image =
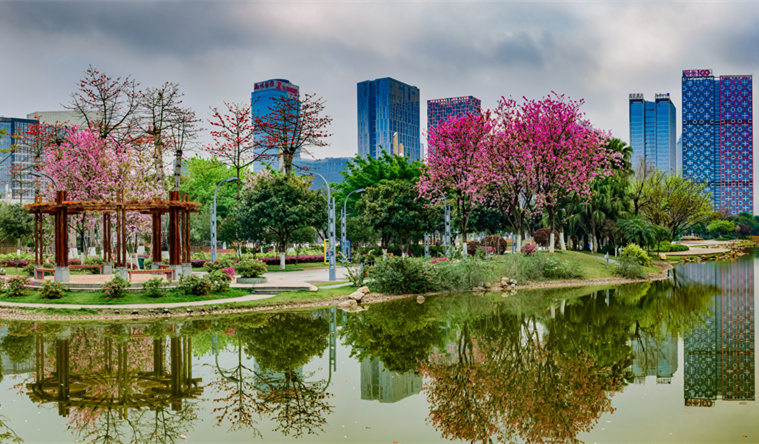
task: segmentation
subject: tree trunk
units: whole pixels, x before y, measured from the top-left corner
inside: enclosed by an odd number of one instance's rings
[[[286,267],[286,252],[284,251],[280,251],[280,270],[284,270]]]
[[[562,251],[566,251],[567,249],[565,241],[565,235],[562,226],[562,230],[559,233],[559,237],[560,247]]]

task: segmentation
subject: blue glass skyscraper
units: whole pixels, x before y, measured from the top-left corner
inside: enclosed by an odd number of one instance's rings
[[[676,147],[676,110],[670,99],[669,94],[656,94],[654,102],[645,101],[642,93],[636,93],[629,96],[630,118],[630,145],[633,151],[632,158],[633,167],[638,169],[643,161],[647,165],[652,166],[668,174],[674,174],[677,168]]]
[[[411,161],[421,159],[420,128],[420,96],[418,87],[409,85],[388,77],[374,80],[357,83],[358,129],[358,154],[363,157],[370,156],[377,158],[381,153],[380,146],[388,152],[392,152],[393,133],[398,133],[398,142],[404,146],[404,154]]]
[[[711,193],[713,208],[734,215],[740,212],[753,213],[753,134],[752,75],[722,76],[717,80],[710,69],[684,70],[682,78],[683,110],[682,162],[684,177],[706,184],[707,191]]]
[[[5,194],[6,186],[15,203],[29,203],[33,201],[35,192],[33,184],[33,178],[29,173],[35,161],[29,148],[24,145],[22,138],[31,127],[38,123],[36,119],[13,118],[0,117],[0,129],[5,130],[6,135],[0,138],[0,150],[6,152],[0,156],[0,183],[3,187],[2,193]]]
[[[299,86],[292,84],[289,80],[283,79],[273,79],[255,83],[254,90],[251,94],[251,117],[254,121],[256,117],[262,117],[270,114],[274,106],[278,103],[278,99],[284,96],[299,98]],[[255,172],[260,170],[265,166],[261,163],[257,161],[254,165]],[[300,157],[300,152],[296,152],[294,156],[296,159]]]

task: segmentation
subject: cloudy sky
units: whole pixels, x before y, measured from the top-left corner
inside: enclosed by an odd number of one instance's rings
[[[426,130],[426,100],[471,95],[480,98],[485,108],[494,107],[500,96],[539,98],[552,91],[587,101],[583,108],[593,124],[629,142],[628,93],[641,92],[652,101],[655,93],[669,91],[677,108],[679,125],[682,69],[709,68],[716,74],[759,74],[759,5],[746,2],[659,3],[647,2],[582,2],[294,1],[272,2],[234,1],[0,1],[1,84],[0,116],[25,117],[27,113],[62,109],[89,64],[112,76],[130,76],[144,87],[156,87],[168,80],[179,84],[187,105],[206,120],[209,106],[220,106],[223,101],[249,102],[254,82],[275,78],[288,78],[305,92],[324,97],[328,113],[333,117],[331,147],[316,150],[315,157],[351,156],[357,151],[356,82],[389,76],[421,88],[422,125]]]

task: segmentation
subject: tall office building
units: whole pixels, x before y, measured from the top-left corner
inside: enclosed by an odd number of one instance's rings
[[[3,193],[5,198],[15,203],[32,203],[35,195],[32,176],[28,174],[34,161],[31,151],[23,145],[23,137],[31,126],[37,124],[36,120],[32,119],[0,117],[0,129],[5,130],[6,136],[0,136],[0,149],[6,153],[0,155],[0,183],[4,189]]]
[[[292,84],[289,80],[283,79],[272,79],[254,84],[254,90],[251,94],[251,117],[254,121],[256,117],[260,117],[268,115],[281,97],[299,98],[299,86]],[[264,163],[256,162],[254,165],[254,170],[259,171],[265,167]],[[300,158],[300,153],[299,151],[294,154],[294,159]]]
[[[418,88],[401,82],[391,78],[383,78],[374,80],[357,83],[358,127],[358,154],[363,157],[371,156],[377,158],[383,149],[390,153],[393,149],[393,136],[397,133],[398,144],[403,146],[403,153],[411,161],[421,159],[420,130],[420,97]]]
[[[656,94],[654,102],[645,101],[643,94],[638,93],[629,94],[630,144],[632,151],[632,163],[634,168],[639,168],[642,162],[669,174],[673,174],[677,171],[676,138],[676,110],[670,99],[669,93]]]
[[[453,117],[459,117],[468,113],[470,114],[477,113],[481,110],[481,101],[473,96],[459,97],[429,100],[427,102],[427,121],[428,133],[440,123],[444,122]]]
[[[683,133],[682,138],[683,173],[685,177],[705,184],[712,195],[712,202],[715,210],[722,210],[734,215],[740,212],[753,213],[753,134],[752,75],[734,75],[715,77],[711,70],[683,70],[682,81],[683,109],[682,116]]]

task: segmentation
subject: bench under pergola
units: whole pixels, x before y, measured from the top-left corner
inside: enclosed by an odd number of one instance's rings
[[[125,201],[124,192],[122,188],[116,192],[115,201],[68,201],[66,190],[56,191],[56,202],[43,202],[40,195],[36,196],[34,203],[25,205],[25,212],[34,215],[34,235],[35,265],[39,266],[43,264],[43,214],[53,215],[54,222],[55,282],[69,282],[68,247],[68,216],[86,213],[101,213],[103,229],[103,259],[106,264],[114,264],[117,274],[128,279],[126,246],[127,234],[126,215],[131,212],[152,215],[152,243],[151,252],[154,268],[161,262],[161,216],[169,213],[168,232],[169,266],[175,270],[175,275],[181,274],[181,265],[190,263],[190,213],[199,212],[200,203],[190,201],[188,196],[176,191],[169,191],[169,200],[156,199],[143,201]],[[112,249],[111,240],[111,232],[114,225],[116,233],[116,246]]]

